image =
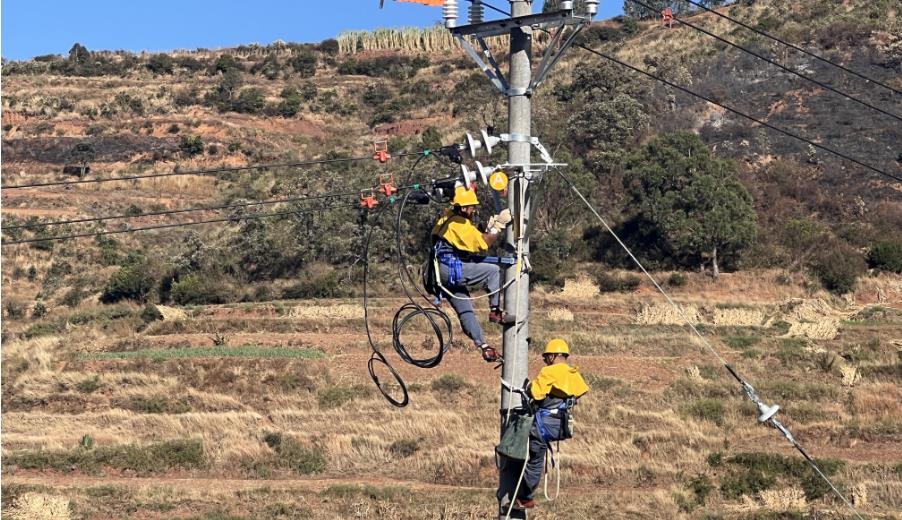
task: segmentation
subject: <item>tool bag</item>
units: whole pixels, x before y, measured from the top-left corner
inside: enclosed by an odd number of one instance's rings
[[[529,438],[533,423],[534,417],[531,415],[516,414],[511,416],[511,420],[504,432],[500,443],[496,448],[497,453],[512,459],[521,460],[527,460],[529,453]]]

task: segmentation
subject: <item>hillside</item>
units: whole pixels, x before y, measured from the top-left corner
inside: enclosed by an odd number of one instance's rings
[[[497,374],[463,338],[453,316],[455,340],[440,367],[427,371],[402,363],[391,348],[391,319],[404,300],[398,283],[392,202],[379,195],[383,215],[360,208],[360,199],[392,174],[395,184],[425,183],[460,171],[434,153],[422,159],[401,154],[455,144],[487,125],[506,132],[507,106],[441,28],[350,33],[316,44],[285,43],[143,54],[72,47],[70,54],[2,64],[2,332],[3,514],[18,518],[485,518],[494,512]],[[869,518],[900,518],[902,494],[902,184],[748,122],[741,117],[574,47],[533,98],[535,133],[701,330],[768,401],[782,405],[784,422]],[[562,445],[562,499],[540,503],[536,518],[846,518],[848,513],[777,433],[755,426],[753,407],[559,178],[550,175],[542,182],[532,238],[534,347],[557,335],[569,340],[592,391],[577,409],[577,437]],[[902,124],[687,28],[624,18],[597,22],[580,39],[584,44],[894,175],[902,177]],[[720,11],[902,91],[902,20],[894,2],[841,2],[742,1]],[[749,33],[709,13],[690,13],[687,20],[887,111],[902,115],[902,96]],[[364,240],[372,226],[370,316],[377,341],[410,387],[411,406],[391,408],[374,388],[365,367],[370,356],[361,309]],[[421,261],[427,232],[440,206],[408,206],[401,241],[413,265]],[[704,199],[718,196],[736,210],[714,246],[683,238],[724,229],[704,219]],[[683,169],[713,183],[700,199],[654,198],[654,191],[688,193],[692,175],[669,181],[660,173]],[[403,335],[420,356],[434,347],[428,323],[415,321]],[[385,140],[393,158],[384,164],[369,158],[378,140]],[[7,242],[80,234],[82,238],[15,244]],[[23,188],[13,186],[60,181],[84,183]],[[134,228],[216,222],[135,232]]]

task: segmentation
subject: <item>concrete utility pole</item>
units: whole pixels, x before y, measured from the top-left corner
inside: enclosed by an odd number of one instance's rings
[[[509,132],[498,137],[482,132],[484,143],[467,136],[470,155],[475,159],[476,150],[485,147],[490,156],[492,146],[500,141],[508,142],[508,162],[498,167],[516,174],[509,187],[509,206],[513,215],[513,225],[508,228],[505,241],[508,254],[517,253],[527,266],[529,244],[526,238],[531,210],[529,183],[534,180],[539,181],[548,168],[565,166],[555,162],[536,136],[532,136],[531,121],[531,94],[543,81],[566,49],[597,12],[598,0],[585,0],[587,16],[574,15],[572,0],[560,0],[559,9],[533,15],[532,0],[510,0],[510,18],[483,21],[484,6],[480,0],[470,0],[469,24],[458,26],[458,0],[442,0],[444,24],[491,82],[509,100]],[[514,319],[504,325],[502,379],[517,389],[528,376],[529,312],[529,274],[518,264],[505,269],[504,311]],[[527,511],[510,508],[515,498],[515,492],[526,461],[499,455],[499,486],[497,492],[500,519],[526,519]],[[525,405],[520,395],[501,387],[501,432],[503,436],[516,412],[522,413]],[[506,79],[485,38],[508,35],[510,39],[510,67]],[[537,27],[549,35],[541,61],[534,71],[532,64],[532,36]],[[534,146],[543,160],[538,164],[532,163],[531,152]],[[468,170],[464,168],[464,184],[469,184]],[[478,169],[485,183],[485,172],[478,161]],[[439,0],[407,0],[426,3]]]
[[[505,284],[510,283],[504,293],[504,309],[507,314],[515,317],[515,324],[505,326],[503,337],[503,379],[513,385],[519,386],[528,376],[529,297],[529,274],[525,272],[519,275],[519,281],[513,281],[518,275],[518,266],[505,270]],[[527,93],[532,77],[531,55],[532,51],[532,29],[528,27],[520,28],[511,29],[510,37],[509,104],[509,133],[513,136],[531,136],[531,100]],[[518,235],[525,233],[518,224],[521,216],[528,218],[530,211],[528,181],[522,177],[514,182],[509,192],[509,206],[514,216],[514,225],[507,230],[506,244],[511,250],[516,249]],[[505,518],[525,462],[500,456],[498,499],[499,497],[499,518]],[[509,145],[509,162],[513,164],[531,164],[531,144],[527,141],[510,140]],[[501,394],[501,433],[508,427],[506,409],[522,407],[521,397],[502,387]],[[531,3],[525,0],[511,0],[511,16],[531,15]],[[522,240],[522,256],[529,256],[529,240]],[[509,518],[526,518],[526,511],[514,510]],[[521,183],[527,183],[526,189],[520,189]]]

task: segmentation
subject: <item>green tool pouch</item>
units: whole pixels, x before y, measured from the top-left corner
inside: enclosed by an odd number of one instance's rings
[[[496,448],[497,453],[512,459],[521,460],[527,460],[529,452],[529,438],[534,419],[532,415],[513,415],[510,422],[503,435],[500,443]]]

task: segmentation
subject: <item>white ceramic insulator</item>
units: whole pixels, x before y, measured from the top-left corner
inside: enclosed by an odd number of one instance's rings
[[[471,4],[468,11],[469,15],[469,23],[472,24],[482,23],[484,20],[484,7],[481,0],[474,0]]]
[[[571,0],[563,0],[560,5],[560,9],[563,10],[572,10],[573,8],[573,1]]]
[[[598,8],[599,0],[586,0],[587,11],[590,16],[594,16],[598,12]]]
[[[443,16],[446,28],[453,28],[457,26],[458,8],[457,0],[444,0],[443,9]]]

